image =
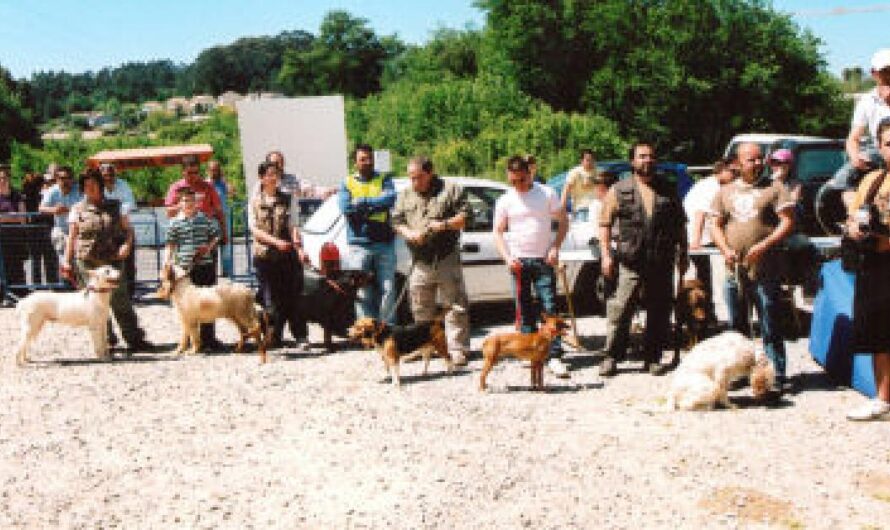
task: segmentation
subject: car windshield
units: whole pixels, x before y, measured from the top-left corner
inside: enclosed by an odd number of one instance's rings
[[[815,180],[823,180],[831,176],[845,161],[846,154],[843,148],[839,146],[828,146],[819,148],[805,149],[801,149],[798,153],[796,168],[796,175],[799,180],[803,182],[809,182]]]
[[[336,195],[324,202],[306,222],[301,229],[304,232],[311,234],[324,234],[328,233],[339,218],[341,214]]]

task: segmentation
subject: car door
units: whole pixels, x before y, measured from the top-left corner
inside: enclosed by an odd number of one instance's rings
[[[512,296],[510,278],[496,248],[493,235],[494,207],[497,200],[506,190],[501,188],[472,185],[464,185],[473,216],[462,234],[460,250],[468,296],[474,301],[510,299]]]

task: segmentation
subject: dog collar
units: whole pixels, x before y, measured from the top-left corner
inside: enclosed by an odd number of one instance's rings
[[[85,290],[89,292],[104,293],[112,292],[115,288],[96,288],[91,286],[87,286]]]

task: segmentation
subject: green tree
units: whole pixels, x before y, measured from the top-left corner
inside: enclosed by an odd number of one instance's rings
[[[400,82],[432,83],[446,79],[474,78],[478,72],[478,51],[481,45],[482,35],[480,31],[472,29],[458,30],[443,28],[433,32],[430,40],[422,46],[407,46],[403,52],[386,63],[382,83],[384,87]]]
[[[25,89],[18,84],[5,69],[0,66],[0,161],[6,161],[10,156],[11,145],[13,141],[26,142],[33,142],[37,140],[37,133],[33,120],[31,111],[23,105],[23,93]]]
[[[360,97],[379,91],[384,63],[401,52],[404,47],[395,37],[379,37],[369,28],[367,19],[355,17],[344,11],[330,11],[321,22],[319,34],[307,50],[291,49],[285,52],[282,67],[278,77],[278,83],[289,95],[306,95],[330,93],[339,93]]]
[[[482,68],[514,79],[524,91],[551,104],[554,108],[598,113],[618,122],[623,136],[653,137],[687,160],[711,160],[734,133],[741,131],[786,131],[835,135],[842,131],[850,110],[840,97],[839,84],[827,72],[817,38],[796,26],[789,16],[775,12],[768,3],[758,0],[692,0],[686,3],[663,0],[603,0],[595,3],[572,0],[479,0],[478,5],[488,13]]]

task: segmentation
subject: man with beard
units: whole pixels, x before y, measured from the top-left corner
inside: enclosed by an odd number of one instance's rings
[[[676,191],[676,186],[655,174],[656,159],[653,144],[640,141],[631,147],[629,155],[633,171],[632,176],[616,183],[606,195],[599,219],[602,274],[607,277],[614,277],[617,262],[618,283],[615,293],[607,303],[607,337],[604,351],[605,358],[600,368],[600,375],[608,377],[617,374],[617,361],[625,356],[628,343],[630,322],[640,301],[647,313],[643,349],[644,369],[653,375],[662,375],[667,369],[661,362],[662,353],[670,338],[670,315],[673,304],[674,266],[675,261],[682,277],[688,266],[686,228],[686,217]],[[613,258],[611,249],[612,227],[617,221],[617,248]]]

